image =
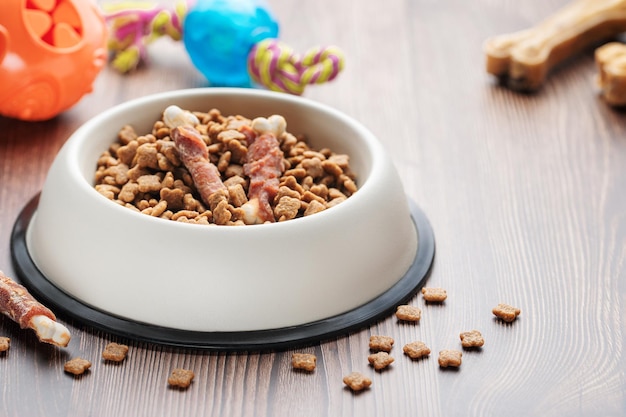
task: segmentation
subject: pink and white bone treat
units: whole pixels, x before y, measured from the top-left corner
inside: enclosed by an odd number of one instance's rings
[[[22,329],[30,328],[35,331],[38,338],[41,342],[48,343],[62,347],[67,347],[71,337],[69,330],[64,326],[56,321],[56,317],[53,312],[39,302],[28,292],[26,288],[5,275],[1,270],[0,273],[0,312],[19,324]]]
[[[179,154],[181,160],[189,172],[198,191],[204,203],[209,207],[211,195],[219,191],[227,192],[227,188],[223,183],[218,169],[209,159],[208,149],[200,134],[193,126],[198,123],[197,119],[191,112],[185,111],[175,106],[169,106],[164,113],[164,121],[171,129],[171,135]]]
[[[245,210],[244,223],[249,224],[275,222],[274,215],[270,204],[278,192],[281,176],[284,171],[283,156],[278,139],[284,135],[286,130],[286,121],[282,116],[274,115],[267,118],[260,117],[253,120],[250,128],[242,125],[241,130],[247,138],[248,146],[247,161],[244,165],[244,172],[250,179],[250,185],[248,191],[248,202],[241,207]]]

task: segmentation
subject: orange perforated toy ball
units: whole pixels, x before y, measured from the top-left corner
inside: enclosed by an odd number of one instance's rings
[[[0,0],[0,115],[30,121],[49,119],[68,109],[92,89],[92,84],[107,60],[107,37],[105,21],[91,0]]]

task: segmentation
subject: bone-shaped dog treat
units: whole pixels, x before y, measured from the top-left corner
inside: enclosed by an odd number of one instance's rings
[[[204,203],[210,206],[211,197],[215,192],[227,190],[221,179],[220,173],[217,167],[210,161],[207,147],[198,131],[193,127],[186,125],[181,125],[171,130],[171,135],[177,149],[181,160],[189,172],[198,191]]]
[[[24,287],[5,275],[0,270],[0,313],[4,314],[20,325],[24,329],[29,328],[34,330],[39,340],[43,342],[52,344],[63,347],[67,346],[70,340],[70,332],[66,327],[56,321],[56,318],[52,311],[37,301]]]
[[[212,195],[219,191],[226,191],[226,187],[221,180],[220,172],[214,164],[210,162],[207,147],[202,138],[200,133],[193,127],[200,123],[198,119],[194,114],[175,105],[170,105],[163,111],[163,121],[171,130],[171,136],[179,153],[180,158],[190,174],[203,202],[209,206]]]
[[[550,70],[556,65],[575,54],[593,45],[606,40],[626,30],[626,0],[577,0],[561,9],[553,15],[532,28],[491,38],[486,41],[484,45],[487,72],[506,80],[509,87],[516,90],[536,90],[541,86]]]
[[[249,201],[242,206],[244,213],[244,223],[251,224],[276,221],[270,204],[278,192],[279,186],[279,179],[284,170],[283,159],[283,153],[280,147],[279,139],[285,134],[286,122],[281,115],[273,115],[268,118],[255,118],[251,123],[251,131],[242,126],[242,132],[246,136],[248,143],[247,161],[244,165],[244,172],[250,179],[248,194]]]
[[[626,105],[626,45],[618,42],[612,42],[599,47],[595,52],[595,59],[598,71],[597,83],[605,100],[609,105],[616,106],[622,106]]]

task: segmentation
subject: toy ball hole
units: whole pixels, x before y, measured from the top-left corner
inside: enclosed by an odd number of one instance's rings
[[[23,11],[25,24],[34,37],[39,39],[49,45],[58,48],[68,48],[76,45],[82,40],[82,26],[80,16],[73,4],[68,0],[63,1],[49,0],[29,0],[25,10]]]
[[[57,0],[28,0],[27,5],[28,8],[32,9],[36,9],[48,12],[51,12],[54,8],[57,2]]]

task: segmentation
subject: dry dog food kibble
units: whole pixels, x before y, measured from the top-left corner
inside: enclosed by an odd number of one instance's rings
[[[418,322],[421,318],[421,310],[419,307],[407,305],[398,306],[395,314],[398,319],[403,321]]]
[[[200,224],[239,225],[289,220],[313,214],[337,205],[356,192],[357,188],[347,155],[335,153],[328,148],[313,149],[304,136],[296,136],[286,130],[286,120],[277,115],[251,120],[239,115],[224,116],[216,109],[205,112],[190,112],[171,105],[164,112],[163,118],[154,122],[151,132],[136,132],[132,126],[123,126],[118,133],[118,140],[105,151],[98,160],[95,175],[95,188],[103,195],[121,205],[148,215],[174,221]]]
[[[493,307],[492,313],[497,317],[506,322],[511,322],[515,320],[517,316],[521,313],[521,310],[507,304],[501,303],[494,308]]]
[[[314,354],[300,353],[294,353],[292,356],[292,368],[297,369],[304,370],[310,372],[315,370],[316,364],[316,357]]]
[[[442,288],[424,287],[421,291],[423,295],[424,300],[428,302],[443,302],[447,298],[447,294],[446,290]]]
[[[6,337],[0,337],[0,352],[5,352],[9,350],[10,346],[10,338]]]
[[[375,351],[379,351],[390,352],[392,348],[395,340],[391,337],[387,336],[371,335],[370,337],[369,346],[370,350]]]
[[[439,354],[438,362],[441,367],[460,367],[462,360],[462,352],[457,350],[442,350]]]
[[[188,388],[190,385],[195,375],[193,371],[180,368],[177,368],[173,370],[168,378],[168,385],[181,388]]]
[[[428,355],[432,352],[425,343],[420,341],[416,341],[406,344],[403,348],[403,352],[412,359],[418,359]]]
[[[91,362],[85,359],[81,358],[74,358],[64,364],[64,371],[76,375],[81,375],[91,367]]]
[[[368,356],[368,362],[373,366],[375,370],[381,370],[385,368],[394,362],[394,358],[389,355],[389,353],[381,351]]]
[[[460,333],[460,337],[462,346],[466,348],[478,347],[482,347],[484,344],[484,339],[480,331],[476,330],[465,332]]]
[[[109,343],[105,348],[102,354],[103,359],[108,361],[119,362],[123,361],[126,357],[129,349],[130,348],[126,345],[114,343]]]
[[[361,391],[371,386],[372,382],[371,379],[365,376],[358,372],[353,372],[343,378],[344,384],[348,386],[351,390],[356,391]]]

